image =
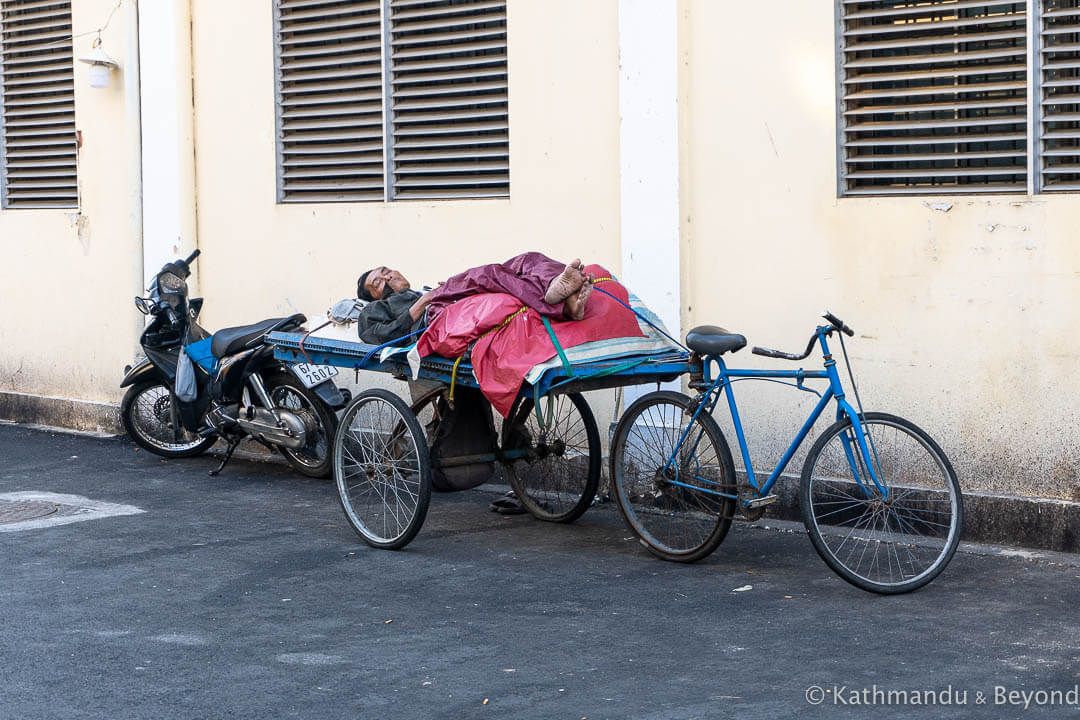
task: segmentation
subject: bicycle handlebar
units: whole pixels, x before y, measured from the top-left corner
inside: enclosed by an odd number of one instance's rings
[[[850,337],[854,336],[854,331],[841,320],[827,310],[821,312],[821,316],[832,324],[834,328],[846,334]]]
[[[804,353],[797,355],[755,345],[752,349],[752,354],[781,359],[797,361],[807,358],[812,351],[817,339],[816,332],[810,339]]]
[[[805,351],[801,354],[794,354],[758,346],[752,347],[752,354],[781,359],[796,361],[803,360],[811,353],[817,340],[818,335],[816,331],[811,337],[808,343]],[[840,319],[826,310],[821,313],[821,317],[825,319],[831,324],[833,328],[846,334],[850,337],[854,335],[853,329],[848,326]],[[818,329],[820,332],[823,328]]]

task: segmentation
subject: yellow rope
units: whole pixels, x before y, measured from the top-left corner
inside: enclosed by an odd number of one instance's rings
[[[454,399],[454,392],[456,381],[456,375],[458,367],[464,356],[464,353],[456,359],[452,369],[451,379],[448,400],[451,404]]]
[[[491,333],[505,327],[515,318],[523,314],[528,310],[527,306],[523,306],[510,315],[499,325],[490,329],[483,334],[478,339],[482,338]],[[464,353],[456,359],[452,369],[451,380],[448,398],[449,402],[453,402],[458,367],[464,357]]]
[[[505,327],[516,317],[523,314],[528,310],[527,306],[523,306],[517,310],[517,311],[510,315],[499,325],[490,329],[483,334],[478,339],[485,337],[489,334]]]

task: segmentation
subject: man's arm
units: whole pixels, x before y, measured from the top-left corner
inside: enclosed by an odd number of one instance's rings
[[[425,309],[432,299],[432,291],[429,290],[422,295],[409,309],[409,314],[413,322],[418,321],[423,314]]]
[[[385,301],[376,301],[365,306],[361,312],[358,322],[358,333],[361,340],[366,343],[380,345],[407,334],[412,325],[412,320],[409,313],[395,314],[389,302]]]

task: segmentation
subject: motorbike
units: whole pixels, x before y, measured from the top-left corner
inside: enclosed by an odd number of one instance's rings
[[[282,454],[293,468],[310,477],[328,477],[332,468],[331,444],[338,425],[335,412],[349,401],[349,392],[338,388],[332,379],[339,372],[333,367],[277,361],[263,337],[271,331],[297,331],[307,321],[303,314],[267,319],[251,325],[227,328],[211,334],[197,323],[204,299],[187,297],[191,264],[201,253],[196,249],[188,258],[166,263],[150,283],[148,297],[135,297],[135,306],[150,319],[139,340],[146,357],[126,370],[120,387],[128,387],[121,404],[121,419],[126,432],[138,446],[165,458],[191,457],[207,451],[219,438],[229,443],[223,460],[210,474],[216,477],[227,464],[240,441],[247,436]]]

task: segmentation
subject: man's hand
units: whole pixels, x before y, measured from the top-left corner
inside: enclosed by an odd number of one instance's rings
[[[426,307],[432,300],[432,291],[427,291],[409,308],[409,314],[413,322],[417,322],[423,314]]]

